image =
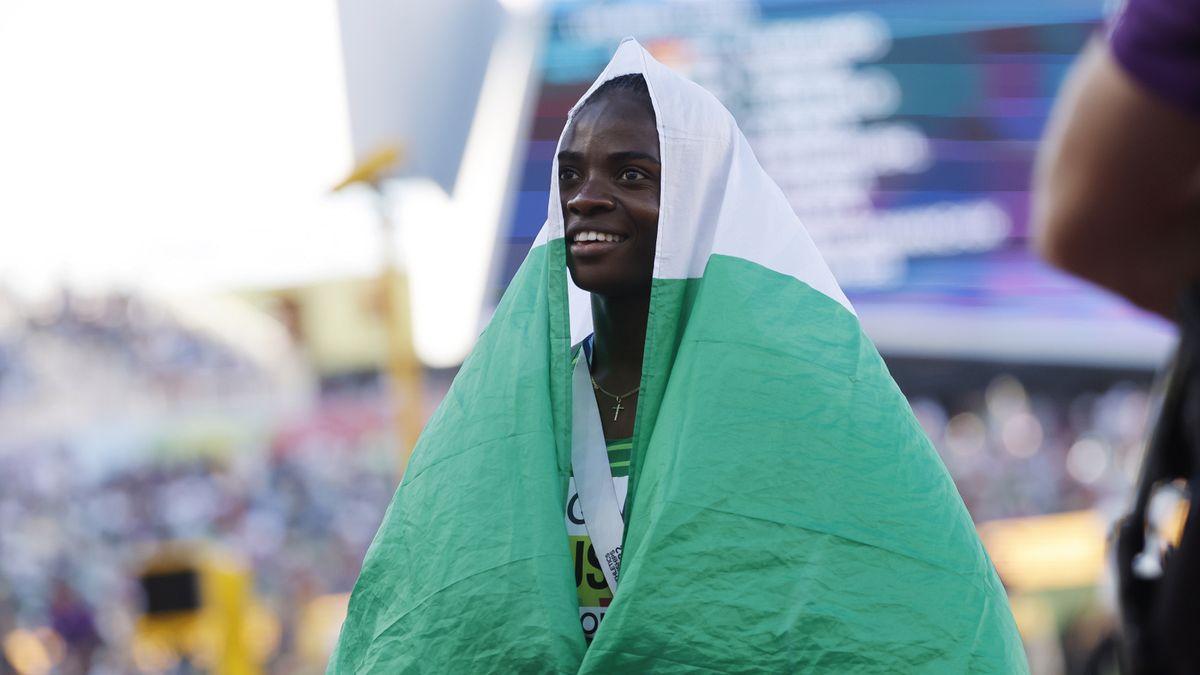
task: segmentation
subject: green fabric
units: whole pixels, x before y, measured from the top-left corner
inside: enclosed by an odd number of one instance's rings
[[[578,664],[584,651],[562,512],[570,467],[569,449],[555,429],[550,408],[549,310],[555,295],[546,279],[548,250],[564,255],[561,240],[531,252],[496,311],[495,316],[418,441],[403,480],[366,555],[340,638],[327,670],[331,673],[403,673],[548,672],[547,664]],[[563,342],[560,328],[561,368],[569,368],[569,333]],[[566,311],[564,287],[556,294],[561,313]]]
[[[737,258],[713,256],[701,280],[655,282],[655,302],[687,305],[686,320],[658,312],[650,324],[647,372],[669,375],[645,378],[647,400],[661,401],[652,420],[639,409],[621,587],[583,664],[592,672],[636,672],[646,669],[712,672],[945,673],[1024,673],[1024,656],[1004,594],[954,486],[872,345],[862,334],[856,318],[837,303],[794,279]]]
[[[570,449],[570,349],[561,238],[532,251],[416,448],[406,476],[367,555],[329,673],[632,672],[817,673],[1023,673],[1027,667],[1002,589],[950,479],[853,314],[804,283],[738,258],[714,255],[698,280],[654,280],[644,373],[632,453],[621,586],[590,648],[584,647],[563,514]]]

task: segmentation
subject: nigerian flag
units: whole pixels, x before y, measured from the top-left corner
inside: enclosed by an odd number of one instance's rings
[[[662,163],[659,228],[642,385],[630,462],[620,586],[590,646],[584,643],[563,512],[571,466],[572,347],[592,331],[588,297],[569,280],[555,166],[546,226],[422,437],[366,558],[329,673],[686,673],[1024,673],[1027,668],[1005,595],[951,480],[805,230],[780,191],[760,167],[732,117],[711,95],[653,60],[635,41],[626,40],[595,85],[627,72],[644,74],[655,107]]]

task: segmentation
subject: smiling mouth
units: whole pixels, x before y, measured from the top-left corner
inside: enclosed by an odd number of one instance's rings
[[[574,234],[571,240],[570,246],[572,253],[578,256],[604,253],[616,247],[628,239],[627,236],[590,230],[583,230]]]
[[[575,234],[573,240],[574,244],[597,242],[604,243],[619,243],[628,238],[622,235],[613,234],[590,230],[583,230]]]

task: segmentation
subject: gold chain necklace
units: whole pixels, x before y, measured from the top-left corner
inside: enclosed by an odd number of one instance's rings
[[[593,376],[590,379],[595,390],[615,399],[615,404],[612,408],[614,411],[613,421],[616,422],[621,411],[628,408],[621,405],[622,400],[637,393],[640,389],[640,385],[624,395],[615,395],[601,387]]]

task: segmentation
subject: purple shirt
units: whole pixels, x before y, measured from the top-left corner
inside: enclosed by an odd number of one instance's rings
[[[1111,32],[1111,46],[1116,59],[1129,74],[1150,92],[1196,115],[1200,115],[1200,0],[1127,0],[1127,4],[1117,18]]]

